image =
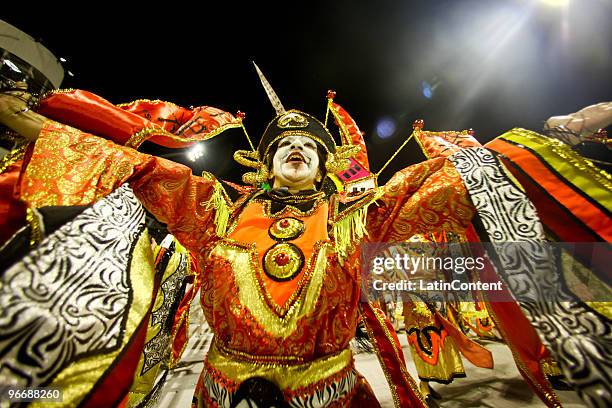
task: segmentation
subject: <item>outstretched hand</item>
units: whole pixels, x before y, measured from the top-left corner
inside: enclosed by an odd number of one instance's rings
[[[566,143],[572,146],[584,141],[592,138],[597,133],[599,129],[609,127],[612,123],[612,102],[604,102],[588,106],[574,113],[568,115],[554,116],[548,119],[545,124],[545,130],[549,132],[552,136],[556,136]]]

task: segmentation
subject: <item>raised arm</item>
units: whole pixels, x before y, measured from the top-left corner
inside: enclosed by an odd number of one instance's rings
[[[135,193],[148,211],[161,221],[167,224],[170,231],[189,249],[198,248],[215,233],[215,216],[219,225],[224,225],[219,215],[227,204],[219,184],[212,176],[194,177],[188,167],[163,159],[147,155],[59,123],[48,120],[43,116],[25,108],[25,102],[17,98],[3,95],[0,99],[0,121],[29,140],[36,141],[20,184],[20,197],[34,207],[53,205],[78,205],[89,204],[106,195],[124,183],[129,182]]]
[[[374,242],[382,242],[403,241],[418,233],[423,234],[443,229],[447,231],[463,231],[469,224],[475,212],[463,183],[453,164],[447,158],[439,157],[406,168],[398,172],[382,187],[383,191],[378,201],[369,208],[367,224],[369,239]]]

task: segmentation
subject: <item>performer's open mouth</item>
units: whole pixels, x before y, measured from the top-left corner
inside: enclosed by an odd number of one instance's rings
[[[298,152],[291,152],[284,162],[289,163],[302,163],[307,164],[307,163],[306,159],[302,153]]]

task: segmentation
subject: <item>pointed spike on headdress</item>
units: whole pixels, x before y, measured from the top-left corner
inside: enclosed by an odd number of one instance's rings
[[[286,111],[279,98],[255,62],[253,61],[256,70],[262,84],[277,114],[280,115],[286,113]]]

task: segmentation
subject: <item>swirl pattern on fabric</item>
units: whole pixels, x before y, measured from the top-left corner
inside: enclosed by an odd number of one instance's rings
[[[110,352],[121,345],[132,296],[128,275],[131,250],[144,226],[145,212],[127,184],[88,209],[45,239],[38,248],[8,270],[2,277],[0,288],[0,302],[3,306],[0,316],[0,384],[18,383],[23,386],[37,386],[49,383],[64,367],[80,358]]]
[[[591,407],[606,407],[612,405],[612,396],[610,389],[612,366],[612,332],[610,321],[575,298],[566,289],[560,272],[555,261],[557,255],[545,243],[543,227],[538,218],[534,207],[525,195],[506,178],[496,157],[484,148],[473,148],[460,151],[450,158],[461,175],[495,251],[498,272],[516,298],[520,299],[519,305],[546,345],[559,363],[565,375],[574,386],[583,400]],[[520,242],[522,245],[503,245],[509,242]]]

